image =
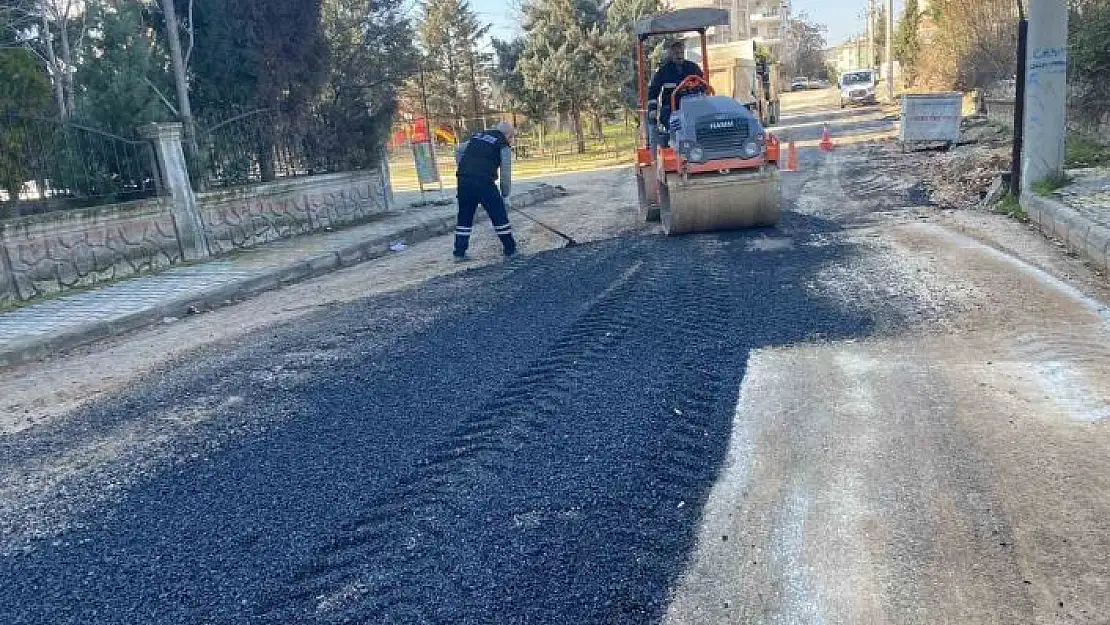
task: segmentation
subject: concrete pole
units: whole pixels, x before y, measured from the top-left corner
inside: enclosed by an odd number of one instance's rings
[[[870,69],[874,67],[875,61],[875,17],[874,4],[875,0],[868,0],[867,15],[867,44],[868,54],[867,63],[860,68],[862,69]]]
[[[172,214],[181,250],[185,260],[198,260],[210,256],[207,236],[196,196],[192,187],[182,145],[183,127],[182,123],[152,123],[139,128],[140,135],[153,143],[161,172],[162,180],[172,206]]]
[[[1068,6],[1063,2],[1036,1],[1029,3],[1028,53],[1027,60],[1024,134],[1021,183],[1022,191],[1028,190],[1036,183],[1063,175],[1066,127]]]

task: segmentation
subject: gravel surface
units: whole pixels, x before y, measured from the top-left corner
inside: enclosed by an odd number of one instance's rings
[[[475,264],[451,265],[444,238],[373,263],[5,376],[0,391],[25,417],[0,423],[0,623],[45,625],[119,623],[706,623],[1104,623],[1110,601],[1110,356],[1104,283],[1009,221],[995,228],[973,214],[940,212],[899,158],[884,146],[846,145],[828,154],[802,149],[802,173],[786,176],[787,212],[778,228],[667,239],[639,221],[627,170],[589,174],[581,191],[530,213],[587,243],[564,250],[560,239],[517,220],[529,257],[502,264],[489,233],[474,238]],[[783,125],[831,121],[836,132],[859,124],[856,114],[812,110],[804,102]],[[868,112],[868,132],[889,132],[891,124]]]
[[[45,458],[157,419],[192,418],[188,434],[173,439],[109,507],[69,518],[64,536],[31,541],[37,520],[63,511],[65,499],[101,498],[99,475],[63,484],[46,509],[5,514],[8,555],[0,565],[0,613],[5,623],[345,622],[420,622],[648,622],[659,616],[724,451],[746,355],[755,347],[865,331],[866,319],[844,316],[812,299],[800,285],[815,268],[849,252],[834,245],[749,252],[755,232],[679,239],[625,239],[540,255],[525,263],[481,269],[406,292],[328,309],[291,325],[253,336],[249,349],[203,354],[117,398],[100,403],[52,427],[6,437],[0,454],[2,474],[35,476]]]

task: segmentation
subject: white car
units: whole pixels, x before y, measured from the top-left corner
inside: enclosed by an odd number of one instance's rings
[[[878,104],[877,91],[878,74],[873,70],[857,70],[848,72],[841,76],[839,83],[840,95],[840,107],[844,109],[847,104]]]

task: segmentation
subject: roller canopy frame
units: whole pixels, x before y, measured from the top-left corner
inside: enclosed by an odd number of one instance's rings
[[[633,26],[635,34],[642,40],[647,37],[655,35],[663,35],[687,32],[703,32],[710,27],[719,26],[727,26],[730,22],[729,10],[710,8],[687,8],[637,20]]]
[[[638,103],[642,129],[641,136],[641,147],[645,148],[650,145],[647,110],[647,60],[644,42],[652,36],[694,32],[699,34],[702,57],[702,70],[708,75],[709,62],[706,32],[709,27],[730,25],[730,15],[728,10],[711,8],[686,8],[640,19],[633,23],[633,30],[637,36],[636,55]]]

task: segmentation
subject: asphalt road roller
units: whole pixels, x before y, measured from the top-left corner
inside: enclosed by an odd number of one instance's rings
[[[708,67],[707,29],[729,24],[728,10],[691,7],[640,19],[633,24],[637,40],[637,80],[641,126],[636,166],[637,184],[642,215],[649,221],[661,221],[665,234],[673,235],[775,225],[780,221],[782,198],[779,168],[780,140],[764,128],[755,113],[735,98],[715,94],[711,84],[697,75],[686,76],[679,84],[665,84],[654,102],[648,102],[646,79],[647,74],[646,43],[650,38],[694,32],[701,36],[701,67]]]

